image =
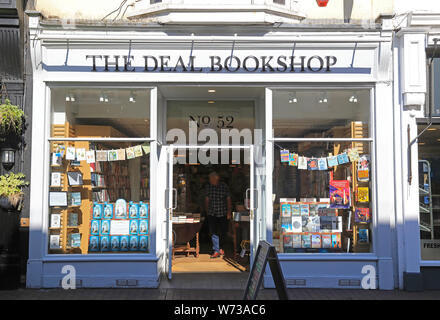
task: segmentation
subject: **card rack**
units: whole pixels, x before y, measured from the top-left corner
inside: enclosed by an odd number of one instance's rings
[[[67,192],[68,196],[72,192],[81,192],[81,206],[72,206],[69,202],[67,207],[50,207],[50,213],[61,213],[61,227],[55,229],[49,228],[49,235],[60,235],[60,249],[49,249],[49,252],[56,253],[78,253],[83,254],[88,253],[88,247],[89,229],[91,206],[91,186],[89,183],[91,176],[89,168],[85,161],[81,161],[79,166],[72,166],[71,161],[63,159],[62,164],[58,166],[51,166],[51,172],[61,172],[61,187],[50,186],[50,191],[58,191]],[[52,137],[57,138],[69,138],[76,137],[75,128],[68,123],[61,125],[52,125]],[[51,143],[51,153],[55,152],[61,146],[68,147],[83,148],[89,151],[89,142],[77,141],[78,142],[63,141],[57,142],[55,141]],[[83,185],[77,186],[70,186],[68,181],[67,172],[80,172],[83,177]],[[81,244],[79,248],[74,248],[70,246],[70,235],[78,232],[81,236]],[[69,217],[70,213],[78,213],[78,226],[72,226],[68,225]]]

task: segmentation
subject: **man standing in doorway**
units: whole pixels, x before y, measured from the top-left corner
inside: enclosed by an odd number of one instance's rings
[[[213,253],[210,258],[217,258],[224,255],[224,252],[221,248],[221,243],[224,243],[224,239],[228,226],[228,222],[231,218],[232,208],[232,203],[229,188],[225,183],[220,182],[220,176],[215,172],[211,172],[209,176],[209,183],[206,189],[205,208],[206,206],[209,230],[212,238],[213,248]]]

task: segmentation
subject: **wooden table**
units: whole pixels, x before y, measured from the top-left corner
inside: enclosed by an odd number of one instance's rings
[[[173,244],[172,257],[174,260],[174,254],[177,252],[184,252],[188,257],[190,253],[194,253],[196,258],[199,256],[200,249],[199,240],[199,234],[202,224],[201,222],[197,223],[173,223]],[[191,248],[190,241],[195,238],[196,242],[196,246]]]

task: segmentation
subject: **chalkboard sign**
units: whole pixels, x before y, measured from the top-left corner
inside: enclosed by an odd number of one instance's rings
[[[278,296],[280,300],[288,300],[288,295],[284,279],[278,258],[275,247],[264,241],[260,241],[248,279],[244,295],[244,300],[256,300],[263,278],[267,263],[268,261]]]

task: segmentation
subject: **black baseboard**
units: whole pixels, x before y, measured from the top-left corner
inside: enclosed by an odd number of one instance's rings
[[[421,272],[423,280],[423,288],[426,290],[440,290],[440,267],[421,267]]]
[[[423,277],[421,273],[410,273],[404,272],[403,276],[404,288],[405,291],[410,291],[414,292],[419,291],[423,291],[424,288],[423,283]]]

